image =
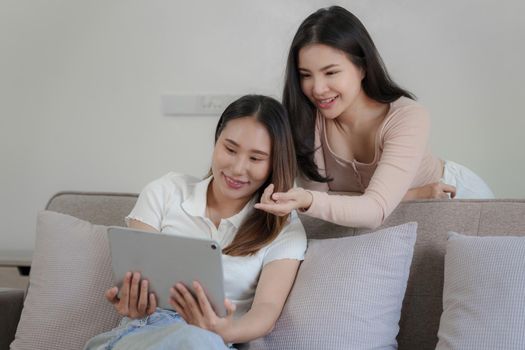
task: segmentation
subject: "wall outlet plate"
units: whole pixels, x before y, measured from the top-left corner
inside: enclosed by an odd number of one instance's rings
[[[166,94],[161,96],[162,102],[162,114],[168,116],[181,116],[200,115],[204,116],[209,115],[221,115],[225,108],[233,101],[240,97],[240,95],[214,94],[193,95],[173,94]]]

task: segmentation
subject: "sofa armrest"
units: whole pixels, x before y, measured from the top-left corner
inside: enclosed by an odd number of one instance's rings
[[[14,339],[16,331],[20,318],[24,300],[24,290],[0,288],[0,310],[3,310],[0,314],[0,350],[8,350],[11,343]]]

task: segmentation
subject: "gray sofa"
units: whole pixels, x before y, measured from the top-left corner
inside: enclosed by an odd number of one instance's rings
[[[442,307],[444,253],[448,231],[454,231],[469,235],[525,235],[525,200],[497,199],[499,200],[437,200],[417,201],[402,203],[385,222],[383,227],[388,227],[412,221],[418,222],[418,234],[400,321],[400,331],[398,337],[399,349],[414,350],[434,349],[437,342],[437,335]],[[123,219],[131,210],[136,200],[136,194],[63,192],[54,196],[47,205],[46,209],[71,215],[96,224],[105,225],[124,225]],[[24,291],[9,290],[0,292],[0,349],[7,349],[14,336],[22,307]],[[350,229],[307,217],[301,217],[309,238],[321,239],[363,234],[372,230]]]

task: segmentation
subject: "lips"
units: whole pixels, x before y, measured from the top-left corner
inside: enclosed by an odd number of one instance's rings
[[[333,97],[332,97],[324,99],[316,99],[317,104],[319,108],[324,109],[330,108],[335,102],[338,97],[339,96],[335,96]]]
[[[225,181],[228,186],[229,187],[233,189],[239,189],[249,183],[246,181],[242,181],[234,179],[224,174],[223,174]]]

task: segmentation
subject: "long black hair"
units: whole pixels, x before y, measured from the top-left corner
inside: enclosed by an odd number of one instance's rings
[[[346,53],[351,62],[363,71],[365,75],[362,81],[362,88],[366,95],[374,100],[384,103],[390,103],[403,96],[414,99],[413,95],[400,87],[391,79],[370,35],[358,18],[344,8],[337,6],[320,9],[308,17],[302,22],[293,39],[288,56],[283,97],[283,104],[287,111],[293,130],[294,142],[297,155],[299,172],[308,179],[320,182],[330,182],[331,178],[322,176],[314,160],[314,143],[316,108],[302,92],[298,66],[298,57],[300,49],[311,44],[323,44],[342,51]]]
[[[215,144],[229,122],[238,118],[253,117],[266,128],[271,140],[271,170],[266,182],[254,193],[259,203],[265,188],[270,184],[274,184],[275,192],[285,192],[292,188],[296,174],[296,165],[293,139],[289,122],[286,111],[280,102],[270,97],[261,95],[246,95],[233,102],[225,109],[218,122],[215,133]],[[280,217],[260,210],[253,210],[244,220],[238,230],[233,241],[223,249],[223,253],[232,256],[244,256],[253,254],[276,238],[288,220],[288,215]]]

